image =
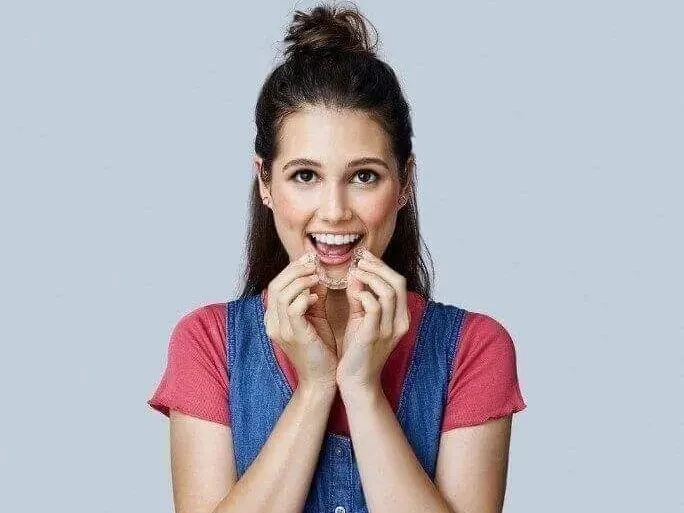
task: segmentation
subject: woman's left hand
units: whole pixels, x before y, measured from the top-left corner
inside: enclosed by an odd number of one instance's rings
[[[346,292],[350,307],[348,321],[342,343],[342,353],[339,357],[336,379],[341,394],[381,390],[380,376],[386,361],[400,339],[409,330],[410,320],[407,302],[406,279],[387,265],[382,259],[365,250],[358,264],[358,268],[352,271]],[[364,286],[368,286],[370,291],[364,290]]]

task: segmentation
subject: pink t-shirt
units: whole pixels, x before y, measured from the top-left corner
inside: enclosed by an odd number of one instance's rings
[[[166,369],[154,394],[147,402],[154,409],[168,416],[171,409],[193,416],[229,426],[228,393],[229,364],[226,357],[226,303],[215,303],[202,306],[184,315],[172,330],[168,350]],[[514,343],[505,328],[493,318],[483,313],[466,312],[461,329],[461,337],[453,365],[442,425],[442,432],[459,427],[470,426],[523,410],[526,406],[518,383]],[[403,383],[413,351],[426,299],[412,291],[408,291],[408,299],[411,321],[410,328],[389,356],[381,375],[383,390],[396,414]],[[344,405],[338,392],[331,409],[327,430],[341,435],[350,436]],[[296,370],[280,347],[271,341],[279,365],[293,390],[297,388]]]

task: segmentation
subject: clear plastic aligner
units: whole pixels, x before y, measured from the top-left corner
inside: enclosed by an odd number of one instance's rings
[[[359,246],[354,248],[351,260],[345,276],[338,278],[333,278],[327,275],[324,267],[321,263],[317,254],[312,254],[313,257],[316,264],[316,271],[320,279],[320,282],[330,289],[343,289],[347,287],[350,271],[354,268],[358,266],[358,261],[362,258],[362,254],[365,248],[363,246]]]

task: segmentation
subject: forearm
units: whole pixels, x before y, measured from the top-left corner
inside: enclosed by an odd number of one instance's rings
[[[422,467],[408,441],[382,389],[378,386],[371,390],[341,390],[341,395],[345,406],[360,476],[368,509],[374,513],[412,513],[417,511],[433,513],[451,513],[450,508]]]
[[[310,486],[320,450],[335,392],[326,390],[304,389],[300,387],[296,389],[262,449],[254,461],[243,475],[233,486],[221,503],[214,509],[213,513],[231,513],[246,512],[253,513],[278,511],[285,513],[298,513],[302,511]]]

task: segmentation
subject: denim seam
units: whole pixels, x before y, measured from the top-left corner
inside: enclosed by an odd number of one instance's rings
[[[230,370],[230,365],[235,363],[236,356],[235,355],[236,349],[234,345],[235,338],[231,336],[230,330],[235,330],[235,301],[227,301],[226,304],[225,336],[226,354],[227,355],[226,368],[228,373],[227,378],[227,384],[229,400],[227,405],[230,418],[231,430],[235,430],[233,423],[233,406],[235,399],[235,394],[231,393],[231,385],[233,374]],[[238,478],[241,477],[239,456],[237,447],[239,434],[234,431],[233,442],[231,449],[236,462],[236,470]]]
[[[446,384],[443,395],[443,403],[445,406],[448,399],[449,384],[451,380],[453,372],[453,362],[460,345],[460,339],[462,335],[463,328],[466,311],[460,308],[452,306],[455,312],[454,319],[454,323],[450,331],[450,341],[447,362],[447,377]]]
[[[396,416],[403,430],[403,418],[406,399],[406,392],[410,383],[416,367],[416,360],[419,354],[419,345],[424,343],[427,327],[428,316],[432,316],[432,311],[434,307],[434,302],[428,299],[423,310],[416,340],[414,344],[408,369],[404,378],[397,408]]]
[[[227,358],[226,367],[228,374],[228,382],[229,396],[232,397],[230,393],[230,384],[233,373],[230,372],[231,366],[235,360],[235,356],[234,337],[232,337],[230,331],[235,329],[235,319],[234,302],[229,300],[226,304],[226,324],[225,335],[226,339],[224,343],[227,347]]]

